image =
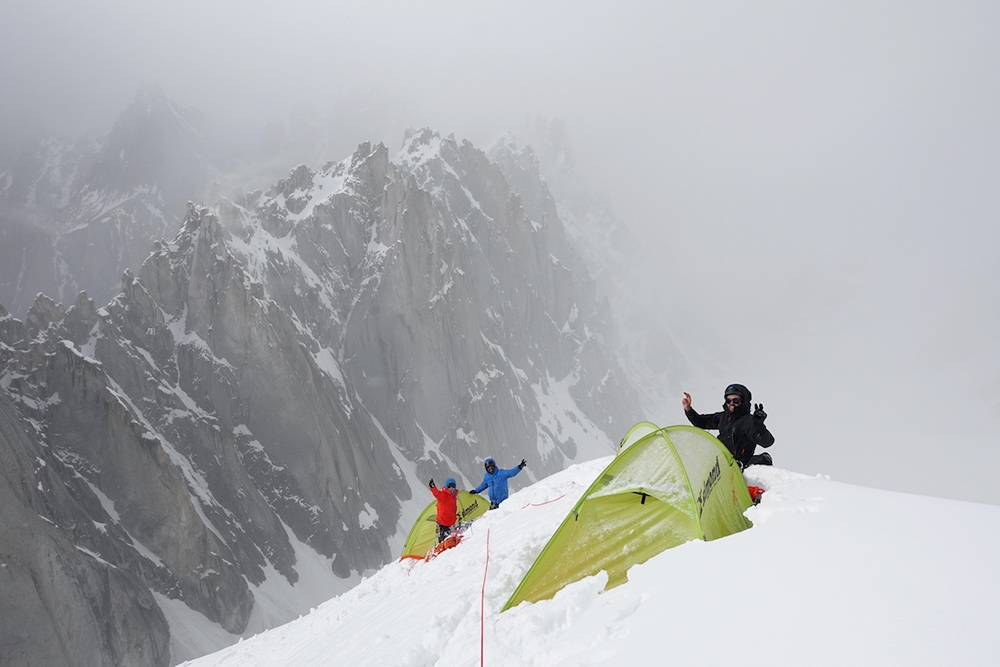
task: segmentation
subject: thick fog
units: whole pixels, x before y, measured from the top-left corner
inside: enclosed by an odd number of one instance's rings
[[[693,344],[710,344],[726,372],[690,379],[696,409],[718,410],[724,385],[742,381],[766,407],[777,443],[771,451],[780,467],[886,488],[1000,504],[1000,492],[990,478],[1000,464],[1000,119],[1000,5],[993,3],[597,2],[283,2],[101,0],[89,3],[6,0],[0,24],[0,168],[34,136],[107,129],[145,81],[157,83],[180,105],[197,108],[248,134],[305,106],[323,110],[349,95],[376,93],[394,107],[376,110],[400,126],[427,125],[480,144],[536,115],[564,119],[578,169],[638,234],[634,261],[647,266],[649,307],[677,314]],[[665,424],[684,421],[679,397],[649,419]]]

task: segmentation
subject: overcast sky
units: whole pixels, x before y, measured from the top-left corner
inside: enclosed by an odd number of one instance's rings
[[[695,407],[717,409],[721,387],[734,380],[746,383],[769,408],[777,462],[803,473],[828,473],[843,481],[1000,503],[1000,490],[988,479],[1000,464],[1000,261],[1000,3],[920,2],[409,2],[118,0],[4,0],[0,22],[0,158],[35,134],[108,129],[142,82],[156,82],[177,102],[247,128],[306,104],[322,109],[344,95],[378,89],[408,101],[416,122],[481,143],[532,114],[565,119],[578,165],[588,180],[609,193],[618,212],[644,240],[637,252],[651,267],[649,288],[665,309],[695,305],[693,314],[731,343],[731,376],[694,379]],[[682,421],[679,399],[656,419]],[[942,489],[940,469],[952,470],[950,486]]]

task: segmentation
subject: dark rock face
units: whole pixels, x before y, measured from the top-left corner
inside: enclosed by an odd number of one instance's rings
[[[0,659],[4,664],[87,665],[166,665],[169,661],[169,636],[167,624],[143,578],[138,562],[130,562],[120,549],[120,538],[92,489],[59,458],[22,427],[24,423],[5,392],[0,392],[0,506],[0,638]]]
[[[152,593],[179,601],[230,633],[243,633],[261,600],[256,591],[271,576],[295,585],[301,574],[295,540],[332,559],[328,577],[352,577],[388,562],[408,526],[398,525],[403,507],[429,503],[422,479],[451,476],[477,484],[487,455],[507,467],[526,457],[530,467],[511,482],[514,489],[574,462],[613,452],[613,440],[637,419],[635,394],[616,361],[610,314],[568,241],[558,213],[540,176],[528,174],[514,192],[498,165],[469,143],[425,130],[410,133],[395,158],[381,145],[362,144],[350,158],[315,171],[302,165],[268,190],[211,206],[190,205],[174,240],[156,243],[139,269],[124,271],[117,296],[100,309],[82,292],[70,308],[39,295],[21,321],[0,310],[0,396],[3,400],[1,456],[10,458],[0,490],[19,513],[3,513],[15,546],[0,550],[11,594],[27,595],[38,619],[60,599],[78,627],[102,618],[102,642],[87,664],[163,664],[168,627]],[[41,622],[3,627],[1,637],[19,637],[20,655],[37,659],[72,654],[76,635],[43,634]],[[55,584],[37,584],[40,571]]]

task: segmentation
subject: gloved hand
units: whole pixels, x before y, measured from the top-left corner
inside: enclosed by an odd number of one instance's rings
[[[763,404],[755,404],[755,409],[753,413],[753,418],[761,422],[762,422],[766,419],[767,415],[763,408]]]
[[[435,488],[435,483],[433,479],[434,478],[431,478],[428,485],[430,489],[431,488]]]
[[[522,468],[526,467],[526,460],[524,459],[522,459],[518,466],[519,469],[524,469]]]

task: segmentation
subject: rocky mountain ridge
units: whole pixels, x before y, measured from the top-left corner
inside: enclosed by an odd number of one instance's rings
[[[555,208],[524,202],[552,202],[543,180],[525,181],[515,193],[498,165],[469,143],[425,130],[410,132],[393,158],[383,144],[362,144],[351,157],[316,170],[302,165],[269,189],[209,206],[191,204],[175,239],[157,243],[139,269],[124,271],[118,295],[102,308],[83,293],[69,309],[38,296],[22,321],[0,311],[0,391],[9,403],[2,428],[25,434],[3,444],[22,458],[0,481],[2,491],[42,519],[5,546],[0,560],[20,564],[8,586],[20,586],[43,567],[36,546],[51,531],[65,537],[57,597],[66,598],[79,575],[70,561],[116,572],[125,593],[116,597],[125,625],[113,627],[130,645],[149,637],[134,664],[165,664],[164,636],[170,636],[174,660],[190,656],[173,600],[235,637],[253,627],[275,582],[293,590],[300,576],[302,545],[328,558],[327,586],[346,581],[389,560],[409,525],[403,519],[428,502],[423,479],[449,475],[475,485],[486,455],[504,462],[528,458],[526,477],[537,478],[612,449],[612,442],[635,418],[636,396],[616,361],[609,309],[570,245]],[[25,620],[50,617],[45,595],[23,595],[19,607]],[[82,624],[112,619],[93,606],[70,606],[66,612]],[[44,472],[51,487],[74,492],[31,492]],[[103,664],[114,664],[121,651],[108,639]],[[67,642],[59,639],[44,650],[66,650]],[[37,465],[24,452],[42,452]]]

